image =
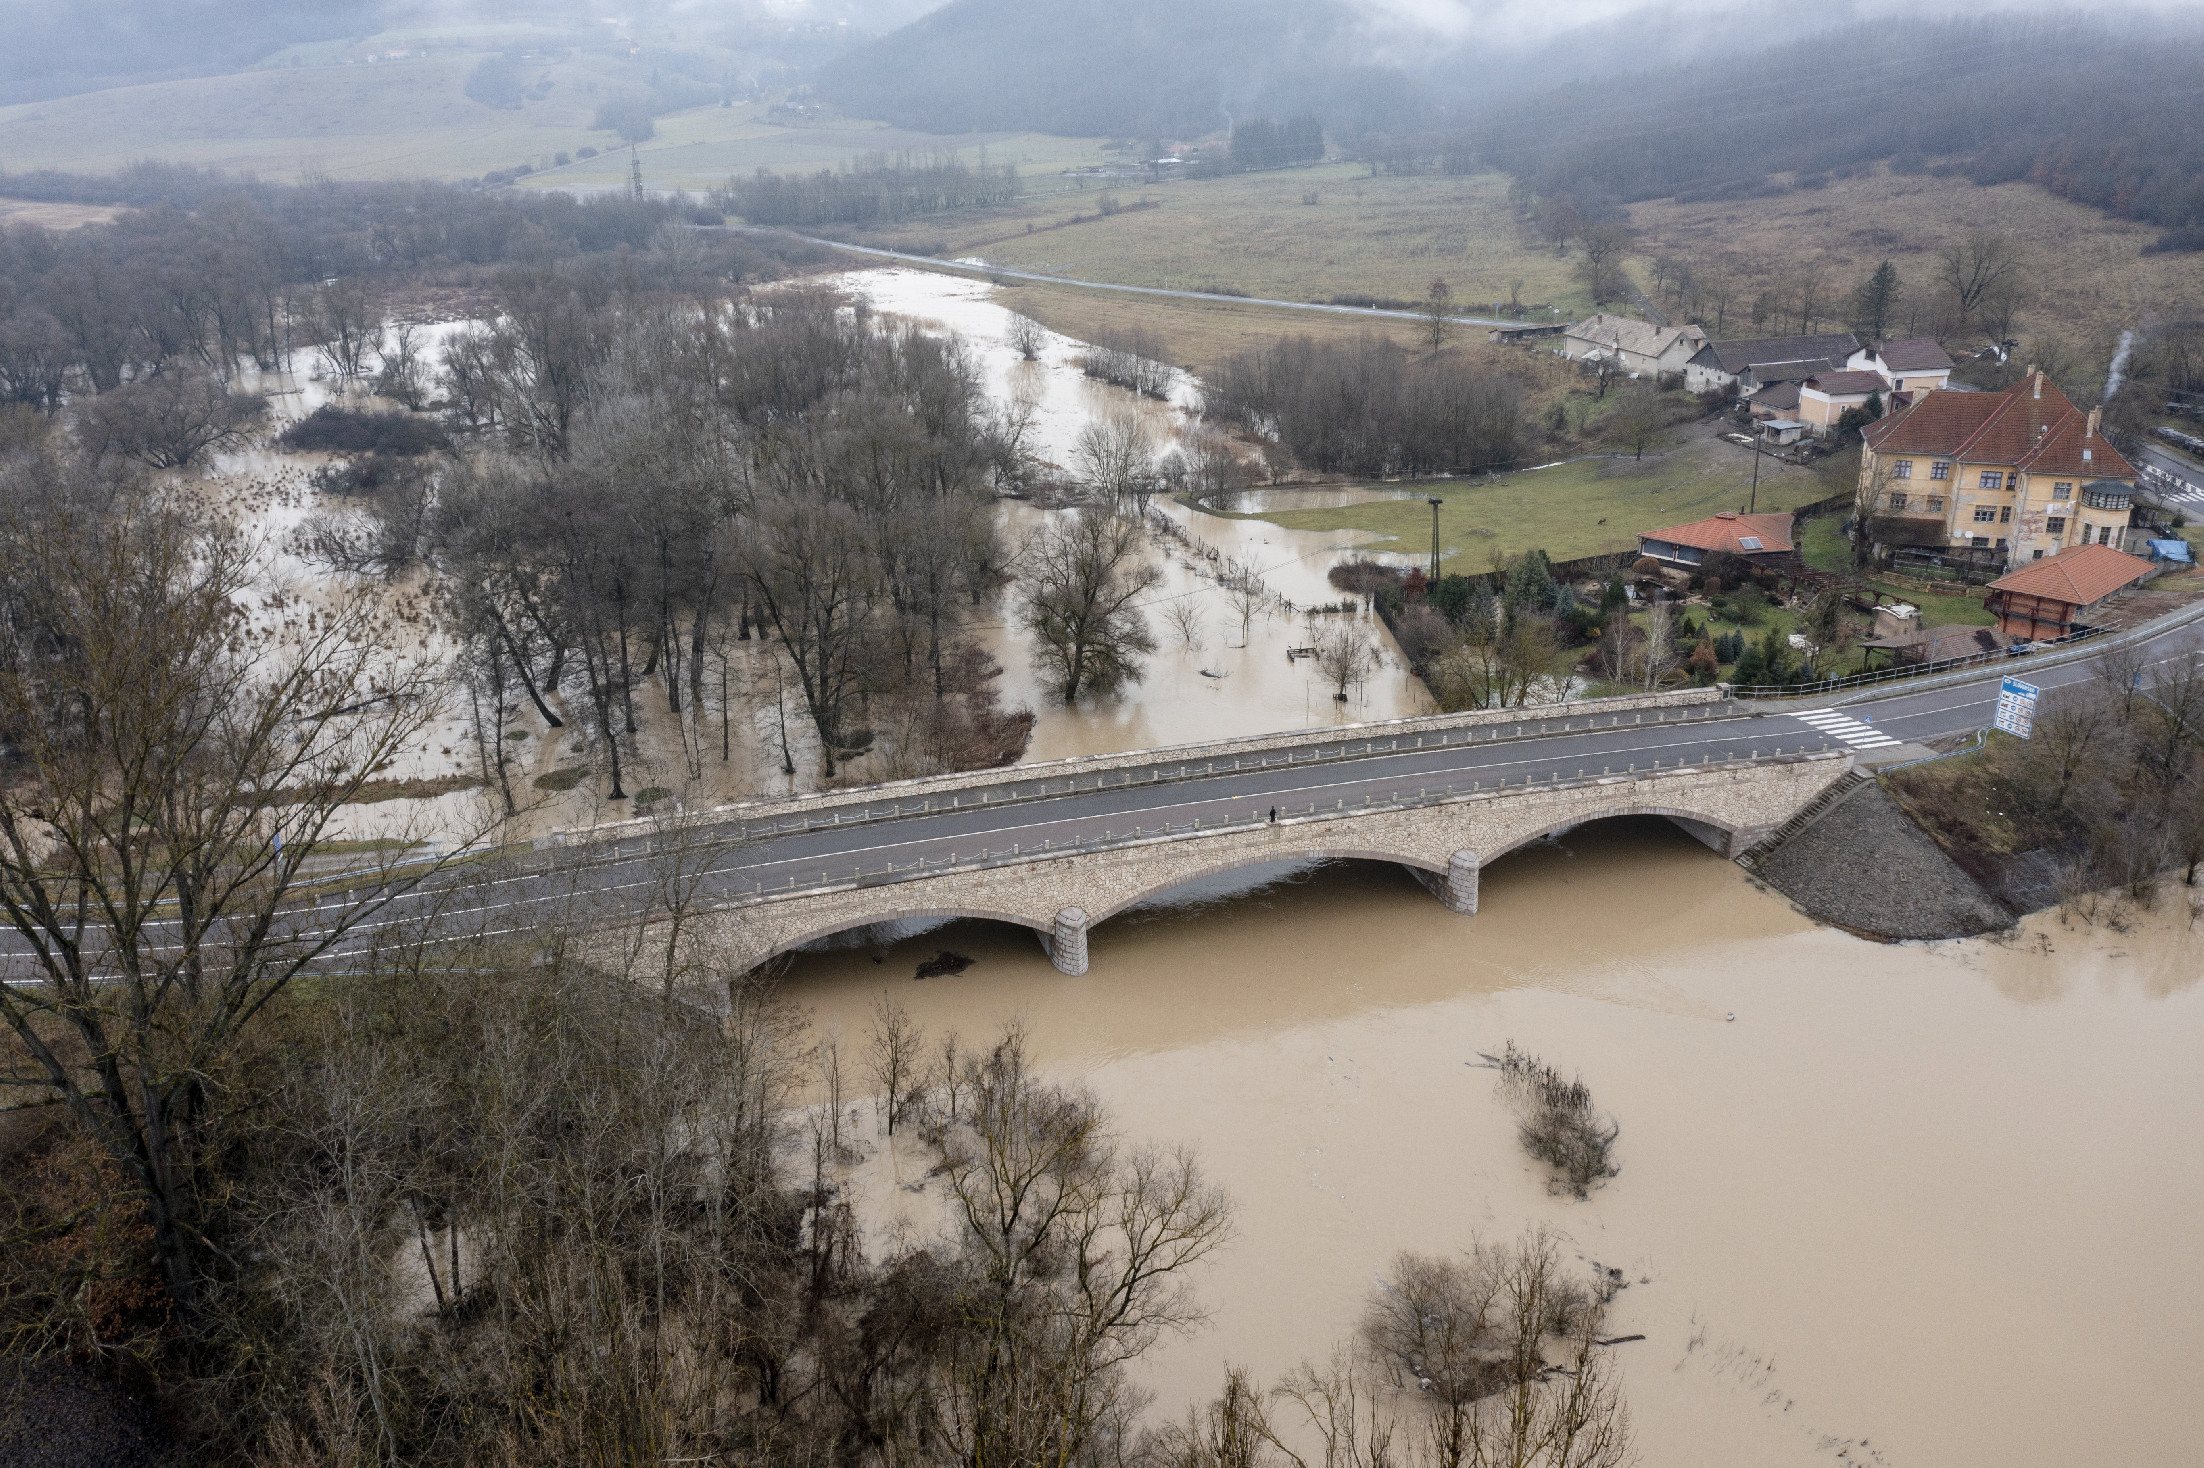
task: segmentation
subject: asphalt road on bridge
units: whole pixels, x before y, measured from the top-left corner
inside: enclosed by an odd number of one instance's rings
[[[1014,768],[984,795],[965,790],[951,808],[885,792],[869,807],[845,808],[839,823],[771,832],[737,823],[689,825],[678,842],[634,836],[508,867],[495,865],[446,875],[396,899],[346,939],[340,953],[425,922],[448,934],[520,935],[576,913],[610,922],[665,910],[673,895],[703,905],[860,881],[893,881],[916,870],[1130,841],[1195,822],[1217,827],[1354,807],[1626,772],[1876,749],[1981,729],[1991,723],[2001,677],[2013,672],[2049,691],[2093,679],[2096,659],[2033,667],[2030,659],[2012,659],[1958,684],[1891,694],[1839,706],[1735,701],[1616,715],[1576,705],[1529,711],[1522,723],[1423,733],[1347,729],[1311,732],[1309,742],[1284,750],[1193,760],[1160,755],[1153,763],[1099,774],[1024,776]],[[2145,647],[2152,666],[2204,645],[2204,623],[2165,632]],[[21,939],[0,935],[0,954],[22,956]]]

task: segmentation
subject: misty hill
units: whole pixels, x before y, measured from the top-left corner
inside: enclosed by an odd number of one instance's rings
[[[847,113],[928,131],[1041,131],[1074,135],[1200,136],[1226,129],[1236,115],[1317,112],[1332,126],[1355,133],[1417,126],[1425,110],[1421,90],[1400,69],[1373,62],[1354,7],[1334,0],[954,0],[941,9],[822,68],[815,88]]]
[[[7,0],[0,4],[0,31],[8,40],[0,50],[0,103],[32,101],[132,83],[214,74],[244,68],[290,45],[366,34],[377,29],[378,0],[335,0],[306,6],[291,0]]]
[[[1485,160],[1531,183],[1542,194],[1635,200],[1745,198],[1786,188],[1770,174],[1794,174],[1808,188],[1833,173],[1887,160],[1902,171],[1949,171],[1983,184],[2030,180],[2064,197],[2175,231],[2168,243],[2191,249],[2204,242],[2204,30],[2167,31],[2159,21],[2116,28],[2095,23],[2000,17],[1980,20],[1888,22],[1846,28],[1739,60],[1674,67],[1586,87],[1559,88],[1491,113],[1473,132]]]

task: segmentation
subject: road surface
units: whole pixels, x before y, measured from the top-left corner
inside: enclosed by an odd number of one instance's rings
[[[1037,273],[996,265],[977,265],[804,235],[774,227],[743,225],[693,226],[699,229],[779,235],[846,252],[937,270],[948,269],[984,276],[1012,278],[1037,283],[1070,286],[1131,294],[1389,319],[1425,320],[1423,312],[1381,309],[1110,283]],[[1447,317],[1452,324],[1489,327],[1522,327],[1560,324],[1556,322],[1537,323],[1456,315]]]
[[[1524,723],[1423,733],[1320,730],[1289,749],[1181,761],[1163,752],[1150,764],[1073,777],[1005,771],[1001,785],[962,792],[955,808],[927,808],[884,791],[872,806],[846,809],[835,825],[765,833],[734,821],[687,826],[678,845],[651,852],[652,837],[637,837],[455,871],[398,898],[344,941],[342,953],[427,922],[454,935],[523,935],[559,921],[624,921],[666,910],[669,892],[703,904],[860,881],[892,881],[915,870],[1136,840],[1169,826],[1233,824],[1356,806],[1658,768],[1768,759],[1829,751],[1872,751],[1981,729],[1991,724],[2001,677],[2014,673],[2051,692],[2095,677],[2095,658],[2053,665],[2006,659],[1959,685],[1891,693],[1842,705],[1738,702],[1615,714],[1580,705],[1526,711]],[[2150,667],[2204,646],[2204,622],[2191,622],[2145,643]],[[0,933],[0,960],[25,953],[19,936]]]

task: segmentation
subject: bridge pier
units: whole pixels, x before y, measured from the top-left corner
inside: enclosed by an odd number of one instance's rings
[[[1480,862],[1475,851],[1459,850],[1450,855],[1447,873],[1443,876],[1419,867],[1408,867],[1411,874],[1446,905],[1451,911],[1465,915],[1473,915],[1478,911]]]
[[[1070,976],[1079,976],[1088,972],[1088,919],[1084,909],[1067,906],[1056,913],[1051,931],[1038,935],[1056,970]]]

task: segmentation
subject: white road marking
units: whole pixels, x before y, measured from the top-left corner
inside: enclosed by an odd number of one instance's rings
[[[1871,724],[1830,709],[1796,711],[1793,717],[1855,749],[1869,749],[1895,746],[1901,742],[1873,728]]]

